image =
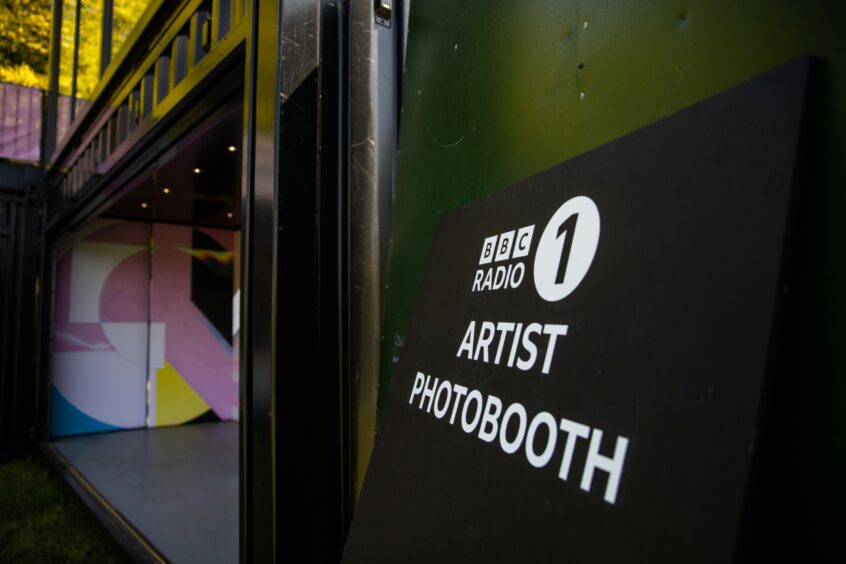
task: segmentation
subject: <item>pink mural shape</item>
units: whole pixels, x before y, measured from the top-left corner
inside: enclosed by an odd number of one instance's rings
[[[109,275],[100,296],[99,308],[101,322],[147,322],[147,306],[146,301],[139,300],[135,297],[139,295],[146,296],[148,288],[149,253],[145,250],[128,257],[115,267]]]
[[[71,297],[72,290],[78,298],[83,288],[72,289],[71,281],[74,256],[73,246],[58,259],[56,271],[56,288],[54,316],[54,351],[113,350],[102,328],[101,322],[147,322],[146,301],[148,273],[148,263],[149,227],[143,224],[128,222],[113,222],[79,239],[83,242],[108,245],[135,246],[141,248],[117,265],[108,275],[109,284],[102,289],[99,315],[96,321],[82,322],[70,319]],[[85,252],[77,248],[77,253]],[[111,288],[110,293],[104,290]]]
[[[232,385],[233,355],[231,345],[231,335],[219,335],[192,301],[191,289],[192,243],[192,228],[166,224],[154,224],[154,246],[152,258],[151,321],[165,323],[165,359],[203,399],[221,420],[232,419],[233,406],[238,406],[237,392]],[[233,251],[233,233],[221,230],[204,229],[200,230],[216,241],[228,252]]]

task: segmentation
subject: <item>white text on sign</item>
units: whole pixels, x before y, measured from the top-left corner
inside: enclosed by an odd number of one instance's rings
[[[511,322],[498,322],[482,321],[478,329],[475,320],[470,322],[457,352],[456,357],[466,356],[467,359],[486,363],[501,364],[527,371],[533,368],[540,357],[539,351],[543,352],[542,373],[549,374],[558,337],[567,335],[568,325],[564,324],[519,323]]]
[[[479,260],[479,266],[525,258],[529,256],[535,225],[530,225],[488,237],[484,241]],[[477,292],[519,287],[525,277],[526,267],[525,262],[520,262],[480,268],[476,270],[471,291]]]
[[[564,444],[558,474],[560,480],[565,481],[569,479],[573,458],[579,439],[589,440],[587,454],[580,481],[580,489],[590,493],[595,473],[599,471],[608,474],[603,499],[615,505],[622,476],[629,440],[623,436],[617,436],[612,456],[600,454],[604,434],[602,430],[542,411],[529,418],[526,408],[519,402],[512,403],[504,411],[501,399],[491,394],[485,396],[478,390],[426,375],[418,371],[414,380],[408,404],[419,398],[418,408],[442,420],[449,414],[448,423],[453,426],[457,419],[464,433],[477,435],[480,440],[491,443],[497,440],[505,454],[513,454],[522,448],[530,465],[536,468],[543,468],[552,460],[559,438],[559,430],[563,435]]]

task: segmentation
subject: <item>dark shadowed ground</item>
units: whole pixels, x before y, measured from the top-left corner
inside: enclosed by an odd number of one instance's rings
[[[87,562],[108,563],[127,562],[126,558],[118,546],[90,513],[63,483],[42,463],[29,457],[0,461],[0,562],[33,563],[64,562]]]

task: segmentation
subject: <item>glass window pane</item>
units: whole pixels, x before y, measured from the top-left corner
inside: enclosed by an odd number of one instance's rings
[[[71,119],[71,101],[73,77],[76,13],[76,0],[62,0],[62,15],[60,35],[59,70],[58,87],[59,91],[56,140],[57,147],[61,144],[67,133]]]
[[[63,0],[62,10],[61,36],[59,66],[59,94],[69,96],[72,94],[73,70],[73,61],[76,17],[76,0]]]
[[[150,1],[148,0],[114,0],[112,38],[112,61],[120,50],[140,17]]]
[[[77,97],[88,100],[96,88],[100,77],[100,63],[102,35],[103,0],[81,0],[80,19],[80,39],[77,84]]]

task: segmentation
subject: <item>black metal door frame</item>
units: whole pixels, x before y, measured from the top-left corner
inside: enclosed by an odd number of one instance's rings
[[[267,562],[310,555],[313,560],[336,561],[340,558],[352,503],[348,426],[349,400],[347,357],[347,162],[347,3],[327,0],[254,0],[247,54],[247,101],[245,109],[245,145],[250,163],[245,167],[242,248],[245,322],[242,326],[242,372],[251,376],[242,380],[241,535],[241,561]]]

